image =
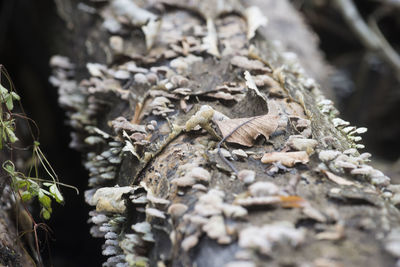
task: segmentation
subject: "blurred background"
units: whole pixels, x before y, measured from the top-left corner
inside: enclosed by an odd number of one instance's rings
[[[318,36],[321,50],[331,69],[325,90],[334,96],[336,105],[341,113],[340,117],[359,127],[364,126],[370,130],[364,135],[366,151],[372,153],[376,167],[382,170],[396,183],[400,183],[400,64],[396,65],[400,51],[400,1],[396,0],[291,0],[294,7],[303,14],[305,21]],[[66,200],[65,207],[56,206],[52,218],[49,223],[54,231],[54,240],[50,242],[52,263],[56,266],[100,266],[104,260],[98,257],[94,258],[87,255],[100,255],[102,240],[91,239],[87,223],[89,207],[83,204],[83,192],[87,187],[87,174],[81,165],[81,157],[79,153],[68,148],[70,128],[65,126],[65,117],[63,111],[58,107],[56,90],[48,82],[50,71],[48,64],[51,55],[63,53],[68,56],[67,47],[73,45],[65,24],[59,17],[53,0],[1,0],[0,5],[0,64],[5,65],[13,80],[20,95],[28,116],[36,121],[41,131],[40,138],[42,148],[63,182],[77,186],[82,193],[77,197],[73,190],[63,189]],[[356,19],[345,12],[354,7]],[[355,25],[365,25],[365,32],[360,32]],[[86,1],[89,6],[92,1]]]

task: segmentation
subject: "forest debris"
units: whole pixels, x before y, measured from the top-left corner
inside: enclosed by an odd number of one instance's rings
[[[280,196],[281,203],[279,204],[284,208],[304,208],[308,203],[306,200],[299,196],[294,195],[291,195],[287,196]]]
[[[207,105],[204,105],[186,122],[185,127],[185,131],[188,132],[195,129],[199,124],[202,127],[207,126],[214,115],[214,111],[211,107]]]
[[[239,246],[243,248],[249,248],[258,250],[261,253],[265,255],[270,255],[275,244],[287,242],[294,247],[299,245],[304,242],[305,238],[305,229],[296,229],[291,222],[281,221],[283,222],[277,222],[273,224],[266,224],[260,227],[256,226],[250,226],[240,232],[239,237]]]
[[[221,191],[216,189],[212,189],[206,194],[201,196],[195,206],[195,209],[196,213],[204,217],[207,217],[221,214],[221,205],[223,202],[224,193]]]
[[[246,216],[248,213],[246,209],[240,206],[223,203],[222,206],[222,210],[224,214],[227,218],[240,218]]]
[[[286,98],[282,99],[273,99],[269,100],[269,104],[275,103],[278,107],[281,110],[287,115],[291,117],[295,117],[305,119],[307,118],[303,106],[296,102],[290,100]]]
[[[91,76],[100,77],[104,77],[104,74],[102,73],[107,73],[107,67],[104,65],[97,63],[87,63],[86,66]]]
[[[259,197],[254,197],[240,198],[235,200],[234,203],[245,207],[259,206],[278,205],[278,204],[285,208],[302,208],[308,202],[302,198],[298,196],[263,196]]]
[[[146,234],[151,232],[151,224],[149,222],[143,221],[145,222],[140,222],[132,225],[131,228],[133,230],[137,233]]]
[[[244,116],[256,116],[263,115],[269,113],[269,115],[278,114],[277,109],[272,109],[277,106],[272,107],[270,113],[269,110],[269,104],[265,95],[260,92],[257,87],[251,74],[247,71],[244,72],[244,77],[246,81],[247,90],[246,94],[233,109],[234,112],[240,114],[244,114]],[[248,103],[253,103],[249,106]]]
[[[305,203],[303,210],[302,208],[302,213],[305,215],[309,218],[314,219],[314,220],[319,222],[324,223],[327,221],[326,217],[318,210],[310,205],[308,202],[306,205]]]
[[[147,23],[152,20],[156,20],[157,16],[154,14],[136,5],[135,2],[128,0],[115,0],[111,2],[111,6],[114,12],[119,16],[123,16],[127,18],[132,25],[137,26],[145,25]]]
[[[161,20],[151,19],[149,20],[148,20],[147,24],[142,26],[141,28],[143,32],[145,35],[146,46],[147,50],[150,50],[153,46],[155,42],[158,35],[159,30],[161,25]]]
[[[328,171],[322,170],[320,171],[325,174],[327,178],[336,183],[340,185],[344,185],[349,186],[355,185],[355,183],[347,180]]]
[[[223,267],[256,267],[255,263],[250,261],[231,261],[233,262],[229,262]]]
[[[111,125],[116,133],[118,133],[122,131],[133,132],[131,133],[135,132],[146,133],[146,130],[144,125],[139,125],[130,123],[125,117],[119,116],[121,117],[118,117],[112,121],[111,120]]]
[[[316,234],[316,239],[321,240],[329,240],[334,241],[342,239],[345,237],[345,229],[343,223],[338,223],[334,226],[334,230],[332,231],[326,231]]]
[[[121,213],[125,212],[126,207],[123,198],[122,200],[122,195],[128,193],[135,188],[128,186],[123,187],[103,187],[98,189],[93,196],[90,202],[91,204],[96,205],[96,211],[100,212],[104,212]]]
[[[123,38],[117,35],[114,35],[109,38],[109,44],[111,49],[112,49],[114,53],[118,54],[122,54],[124,50],[124,42]]]
[[[72,63],[71,62],[69,58],[64,56],[59,55],[55,55],[50,58],[50,66],[54,68],[60,68],[68,70],[73,69],[74,69],[75,65]]]
[[[147,196],[148,201],[154,205],[159,207],[164,208],[170,204],[170,201],[166,199],[157,197],[153,195],[150,191],[148,191]]]
[[[206,19],[207,25],[207,34],[203,39],[203,45],[209,54],[214,56],[218,58],[220,57],[220,54],[218,48],[218,40],[217,33],[215,27],[214,21],[211,17]]]
[[[340,262],[339,261],[328,258],[318,258],[314,260],[313,263],[315,267],[344,267],[344,265]]]
[[[135,73],[133,79],[134,77],[134,82],[138,84],[146,84],[148,83],[148,79],[147,79],[146,75],[145,75],[142,73]]]
[[[273,183],[269,182],[261,182],[261,181],[253,184],[249,187],[249,191],[252,196],[255,197],[269,196],[278,194],[280,190],[280,188]]]
[[[173,203],[168,209],[168,214],[170,214],[172,218],[176,219],[176,218],[180,217],[188,210],[188,206],[184,204],[180,203]]]
[[[219,244],[229,244],[232,240],[227,233],[224,221],[223,216],[219,215],[215,215],[210,218],[207,223],[203,225],[202,230],[207,233],[208,237],[212,239],[216,239]]]
[[[189,251],[189,250],[197,245],[199,240],[198,241],[198,236],[195,234],[194,234],[187,237],[182,241],[181,246],[184,251]]]
[[[306,151],[309,155],[313,153],[314,151],[314,149],[317,145],[318,143],[319,142],[313,139],[309,139],[305,138],[301,135],[293,135],[291,136],[290,136],[286,144],[292,148],[298,151]]]
[[[236,150],[232,150],[232,154],[236,156],[241,159],[243,158],[247,158],[248,156],[246,152],[244,150],[240,149],[234,149]]]
[[[238,176],[239,180],[244,182],[246,184],[250,184],[254,182],[255,178],[255,172],[252,170],[248,170],[244,169],[239,171]]]
[[[115,70],[112,74],[115,79],[124,80],[126,80],[130,78],[130,73],[128,71],[124,70],[120,70],[122,69],[116,71]]]
[[[178,73],[183,73],[194,63],[203,61],[203,58],[190,54],[188,56],[184,57],[178,57],[174,59],[170,62],[170,65],[171,67],[176,69]]]
[[[181,75],[174,75],[170,77],[170,81],[176,86],[174,87],[187,87],[189,84],[189,80],[185,77]],[[190,89],[189,89],[190,91],[192,90]]]
[[[229,83],[219,86],[212,90],[203,91],[194,93],[193,95],[200,96],[204,96],[214,98],[216,99],[231,100],[239,101],[245,88],[241,86],[234,83]]]
[[[267,72],[268,72],[271,70],[265,66],[261,61],[257,60],[251,60],[246,57],[242,56],[235,56],[231,59],[230,63],[235,66],[243,69],[250,70],[261,70]]]
[[[249,197],[241,199],[236,199],[234,203],[245,207],[258,206],[265,206],[277,204],[281,203],[281,198],[278,196],[267,196],[263,197]]]
[[[189,176],[185,176],[178,178],[174,178],[171,182],[172,184],[176,184],[179,187],[189,187],[193,186],[196,182],[196,181],[193,177]]]
[[[304,151],[300,151],[298,152],[275,152],[265,153],[262,158],[261,161],[263,163],[270,163],[279,162],[288,167],[293,167],[296,163],[300,163],[304,164],[308,163],[309,159],[308,154]]]
[[[201,167],[196,167],[192,169],[187,175],[189,175],[195,179],[197,181],[202,182],[206,182],[208,183],[210,181],[211,177],[210,173],[205,169]]]
[[[197,183],[198,184],[193,185],[192,188],[199,191],[207,192],[208,190],[208,189],[205,185]]]
[[[319,159],[324,162],[327,162],[332,160],[339,156],[341,153],[340,151],[334,150],[323,150],[319,152]]]
[[[278,128],[278,122],[279,116],[266,114],[266,115],[249,118],[245,118],[229,119],[221,121],[217,121],[216,123],[224,138],[230,134],[231,134],[226,140],[227,142],[234,143],[249,147],[253,146],[254,143],[258,136],[262,135],[268,140],[270,135]]]
[[[400,258],[400,228],[398,227],[393,229],[392,229],[388,235],[385,239],[385,247],[386,251],[387,251],[395,257],[396,257]]]
[[[328,193],[328,197],[331,198],[342,201],[346,203],[352,203],[362,205],[368,205],[379,206],[382,201],[377,194],[364,191],[360,189],[355,187],[350,187],[352,188],[332,188]]]
[[[164,212],[161,211],[157,209],[153,208],[146,208],[145,213],[146,211],[146,215],[153,217],[159,218],[162,219],[166,219],[166,217],[164,213]]]
[[[268,21],[266,17],[263,14],[259,7],[255,6],[252,6],[247,8],[244,12],[247,22],[247,39],[250,40],[254,37],[257,29],[261,26],[266,26]]]
[[[333,123],[335,127],[341,127],[350,125],[350,123],[349,122],[344,120],[340,118],[334,118],[332,119],[332,123]]]

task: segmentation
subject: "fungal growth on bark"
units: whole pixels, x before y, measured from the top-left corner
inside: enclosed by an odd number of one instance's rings
[[[317,83],[309,77],[299,63],[259,29],[268,26],[262,10],[244,1],[187,1],[146,1],[112,0],[96,5],[96,24],[101,32],[99,36],[88,34],[86,44],[88,54],[101,51],[104,61],[86,63],[86,70],[74,68],[68,59],[58,56],[52,58],[53,75],[49,80],[58,88],[60,105],[67,111],[69,125],[73,128],[71,146],[85,154],[84,164],[89,173],[89,189],[85,193],[86,202],[94,207],[89,222],[93,224],[91,235],[105,239],[102,253],[109,257],[103,266],[359,266],[392,266],[400,257],[399,218],[399,186],[390,184],[389,178],[368,164],[370,154],[357,150],[363,148],[360,135],[367,129],[353,127],[338,117],[332,102],[324,97]]]

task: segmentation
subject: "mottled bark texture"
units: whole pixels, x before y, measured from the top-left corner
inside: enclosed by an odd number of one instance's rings
[[[67,51],[75,66],[66,58],[54,56],[50,62],[55,71],[50,81],[59,88],[60,103],[66,110],[73,130],[71,146],[84,152],[91,190],[86,191],[86,201],[97,208],[91,212],[92,236],[106,239],[102,254],[110,256],[104,266],[394,266],[400,254],[399,212],[396,207],[399,197],[399,186],[391,185],[388,177],[368,165],[369,153],[358,153],[360,136],[366,129],[353,127],[339,118],[333,104],[322,95],[317,83],[306,74],[294,53],[285,52],[287,48],[299,49],[298,54],[310,72],[323,82],[328,72],[315,49],[313,38],[287,3],[280,16],[273,13],[278,1],[173,1],[143,1],[115,0],[111,1],[95,1],[77,5],[72,1],[57,1],[60,13],[71,29],[73,38],[72,53]],[[270,19],[270,25],[265,26],[264,11]],[[275,39],[281,35],[284,42],[281,46]],[[295,43],[285,36],[298,36]],[[249,6],[260,3],[262,9]]]
[[[15,211],[21,211],[22,207],[16,208],[14,203],[14,199],[5,178],[0,187],[1,191],[0,208],[0,266],[8,266],[12,267],[25,266],[34,266],[34,262],[31,258],[28,253],[29,250],[24,248],[23,242],[25,238],[20,238],[17,231],[16,226],[17,216]],[[18,224],[21,226],[22,221]]]

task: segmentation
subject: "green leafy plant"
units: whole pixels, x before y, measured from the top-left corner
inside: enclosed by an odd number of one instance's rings
[[[37,234],[37,228],[40,227],[47,231],[48,227],[41,223],[36,223],[33,217],[27,209],[27,202],[37,198],[40,205],[40,216],[46,220],[50,219],[52,212],[52,201],[54,200],[60,204],[64,204],[64,198],[60,190],[59,186],[71,188],[79,192],[77,188],[60,182],[57,175],[42,151],[40,145],[31,128],[30,122],[37,127],[35,123],[24,114],[23,108],[20,102],[20,97],[16,92],[9,75],[4,66],[0,65],[0,148],[4,153],[9,152],[10,157],[2,163],[2,167],[10,179],[10,184],[15,196],[21,201],[23,207],[32,221],[34,235],[35,235],[36,250],[39,255],[39,246]],[[13,145],[19,140],[16,134],[16,118],[21,118],[25,120],[32,137],[32,156],[30,162],[30,166],[26,174],[21,171],[17,170],[12,158],[13,150],[18,149]],[[18,103],[22,113],[12,113],[16,103]],[[2,75],[5,76],[8,86],[4,85],[1,80]],[[43,169],[44,177],[40,176],[40,169]],[[42,266],[40,258],[38,263]]]

